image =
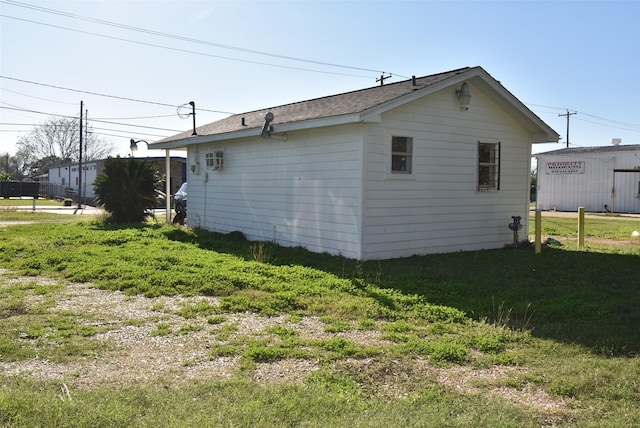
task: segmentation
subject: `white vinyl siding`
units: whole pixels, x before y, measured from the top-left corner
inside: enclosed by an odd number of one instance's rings
[[[224,141],[224,169],[189,174],[189,225],[225,233],[240,230],[251,240],[272,241],[285,246],[301,246],[315,252],[326,252],[364,260],[456,251],[501,248],[512,241],[513,235],[508,226],[514,216],[522,216],[523,230],[528,228],[528,204],[532,135],[524,127],[533,125],[514,113],[507,113],[505,104],[498,105],[470,81],[470,90],[473,96],[469,110],[461,112],[452,86],[385,111],[370,121],[347,125],[319,127],[290,133],[287,139],[257,137]],[[478,141],[500,145],[500,191],[478,192]],[[189,146],[189,165],[204,161],[205,153],[220,150],[216,143]],[[410,170],[394,172],[393,156],[411,155]],[[393,137],[405,137],[411,141],[411,151],[396,152],[392,147]]]
[[[527,202],[530,161],[529,135],[499,108],[472,87],[474,102],[469,111],[461,111],[446,90],[383,114],[381,125],[369,127],[365,136],[366,146],[366,160],[364,210],[364,259],[374,259],[451,251],[501,248],[512,240],[512,233],[508,228],[512,216],[518,215],[525,219],[522,227],[527,227]],[[384,173],[385,167],[384,145],[389,135],[413,135],[413,168],[411,180],[396,180]],[[478,141],[501,143],[502,183],[500,192],[478,193]]]
[[[189,204],[188,225],[225,233],[240,230],[251,240],[261,240],[275,242],[285,246],[302,246],[314,252],[340,253],[348,257],[359,257],[362,155],[358,125],[324,128],[321,132],[299,132],[284,141],[280,139],[249,139],[226,145],[224,155],[224,169],[209,173],[205,183],[203,174],[189,176]],[[198,153],[216,152],[215,145],[198,147]],[[190,152],[190,161],[196,161],[197,155],[194,150]]]

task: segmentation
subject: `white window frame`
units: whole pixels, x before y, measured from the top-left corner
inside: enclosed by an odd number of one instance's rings
[[[500,173],[501,151],[501,142],[494,143],[478,141],[477,150],[477,188],[478,192],[500,191]]]
[[[209,151],[205,153],[205,163],[207,168],[215,170],[222,169],[224,165],[224,150],[215,150],[213,151]]]
[[[392,135],[390,139],[390,166],[389,166],[391,174],[405,175],[409,175],[413,174],[414,140],[413,136],[402,135]],[[403,151],[394,151],[394,146],[396,142],[400,142],[401,139],[405,139],[406,146]]]

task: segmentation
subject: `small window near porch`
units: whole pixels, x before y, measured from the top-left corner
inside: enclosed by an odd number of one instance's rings
[[[393,136],[391,144],[391,172],[399,174],[411,174],[412,170],[412,159],[413,139],[410,137]]]
[[[478,191],[483,191],[500,190],[500,143],[488,143],[478,142]]]

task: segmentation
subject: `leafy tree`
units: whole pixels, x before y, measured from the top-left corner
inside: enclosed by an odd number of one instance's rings
[[[71,163],[70,159],[66,161],[55,156],[50,156],[48,157],[42,158],[33,162],[29,166],[29,173],[32,177],[36,177],[45,174],[47,174],[49,169],[61,165]]]
[[[14,156],[9,155],[9,153],[0,154],[0,174],[3,174],[4,177],[11,177],[11,181],[21,181],[28,176],[28,167],[25,163],[24,158],[18,153]]]
[[[104,170],[97,178],[93,185],[97,201],[111,216],[111,220],[118,224],[131,223],[143,221],[148,214],[148,210],[157,206],[157,191],[161,185],[160,177],[157,171],[149,162],[131,157],[124,158],[118,157],[108,157],[104,162]]]

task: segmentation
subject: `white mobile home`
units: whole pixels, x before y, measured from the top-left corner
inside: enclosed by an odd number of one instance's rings
[[[558,141],[558,134],[542,121],[481,67],[460,69],[391,84],[234,115],[196,129],[197,135],[189,131],[152,144],[153,149],[187,149],[189,208],[187,220],[189,226],[221,232],[242,231],[249,239],[273,241],[286,246],[302,246],[312,251],[332,253],[363,260],[389,258],[430,253],[499,248],[512,242],[514,236],[508,226],[514,216],[520,216],[525,231],[528,223],[528,209],[531,144]]]
[[[601,212],[636,213],[640,212],[640,145],[619,145],[617,140],[613,140],[614,145],[582,148],[568,148],[537,154],[537,208],[543,210],[575,211],[580,207],[584,207],[586,211]]]
[[[82,177],[80,177],[78,163],[67,164],[53,167],[48,170],[47,180],[48,194],[53,197],[68,197],[77,201],[79,191],[80,181],[82,184],[82,202],[90,205],[94,205],[95,194],[93,188],[93,184],[98,176],[102,173],[104,166],[104,160],[90,160],[82,163]],[[172,157],[170,160],[171,176],[170,189],[175,192],[186,178],[186,159],[183,157]],[[165,157],[148,157],[144,158],[140,158],[152,163],[163,174],[165,170]]]

